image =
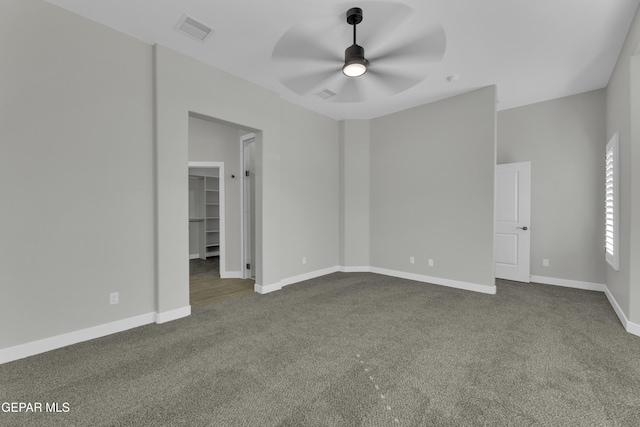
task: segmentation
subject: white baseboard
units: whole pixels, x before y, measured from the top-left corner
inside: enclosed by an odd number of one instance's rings
[[[287,278],[281,280],[280,283],[282,287],[290,285],[296,283],[334,273],[339,271],[338,266],[323,269]]]
[[[476,284],[475,283],[465,282],[417,274],[398,271],[379,268],[375,267],[371,267],[370,270],[373,273],[423,282],[449,287],[489,294],[496,294],[496,286]]]
[[[163,323],[191,315],[191,306],[185,307],[161,313],[149,313],[80,330],[4,349],[0,349],[0,364],[24,358],[82,342],[125,331],[137,327],[153,323]]]
[[[230,279],[236,279],[234,278],[242,279],[242,272],[240,271],[224,271],[226,272],[221,272],[220,276],[221,278]]]
[[[578,281],[565,279],[553,278],[549,277],[537,276],[532,275],[530,278],[531,282],[564,287],[586,290],[605,292],[607,288],[606,285],[597,283]]]
[[[371,272],[371,267],[367,266],[338,266],[338,271],[346,273],[369,272]]]
[[[606,286],[604,292],[610,304],[614,310],[626,332],[640,337],[640,325],[629,321],[621,308],[608,288]]]
[[[597,283],[577,281],[539,276],[530,276],[532,282],[550,285],[574,288],[578,289],[603,292],[606,296],[609,302],[624,328],[626,332],[640,337],[640,325],[629,321],[621,308],[606,285]]]
[[[53,350],[74,344],[98,338],[148,324],[154,323],[156,316],[154,312],[145,314],[80,330],[12,347],[0,350],[0,364],[9,362]]]
[[[620,321],[625,329],[627,331],[627,324],[629,323],[623,311],[613,296],[608,287],[606,287],[604,292],[610,304],[614,310]]]
[[[626,331],[629,333],[640,337],[640,324],[637,324],[629,321],[627,322]]]
[[[160,313],[156,313],[155,323],[160,324],[179,319],[185,317],[189,316],[191,313],[191,306],[189,305],[184,307]]]
[[[262,294],[264,294],[280,290],[285,286],[319,277],[340,271],[339,267],[336,266],[307,273],[283,279],[279,282],[269,285],[261,285],[255,284],[254,287],[255,292]]]
[[[201,258],[200,257],[200,255],[198,254],[190,254],[189,257],[190,260],[195,259]]]
[[[282,289],[282,286],[279,281],[278,283],[273,284],[269,285],[263,285],[255,284],[254,287],[254,291],[257,293],[262,294],[266,294],[271,292],[278,291]]]
[[[358,272],[368,272],[423,282],[460,289],[478,292],[488,294],[496,294],[496,286],[491,286],[440,278],[409,273],[367,266],[336,266],[284,279],[275,284],[265,286],[255,285],[255,292],[264,294],[282,289],[282,287],[330,274],[336,272],[343,272],[347,273]]]

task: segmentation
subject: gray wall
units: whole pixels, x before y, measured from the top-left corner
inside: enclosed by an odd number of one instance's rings
[[[281,135],[280,192],[281,267],[280,274],[283,279],[318,270],[334,267],[339,264],[337,251],[339,239],[338,220],[339,182],[338,122],[282,100],[281,109],[282,131]],[[306,265],[302,265],[302,257],[306,257]]]
[[[29,0],[2,0],[0,4],[0,56],[2,60],[0,84],[0,265],[0,324],[4,326],[0,338],[0,349],[147,313],[154,312],[154,272],[152,104],[152,50],[150,46],[44,2]],[[120,304],[109,305],[110,292],[120,292]]]
[[[357,267],[370,266],[370,139],[370,120],[347,120],[340,122],[340,231],[339,264],[344,267]]]
[[[494,287],[494,178],[496,159],[496,90],[493,86],[372,120],[371,127],[371,264],[377,267]],[[428,258],[434,259],[434,267],[427,267]],[[415,264],[409,264],[410,255],[415,257]]]
[[[241,175],[242,171],[241,158],[241,145],[240,138],[242,131],[235,127],[196,117],[189,117],[188,158],[189,162],[224,162],[225,172],[225,244],[224,249],[225,261],[225,271],[230,272],[241,272],[241,251],[242,247],[241,236]],[[231,179],[231,175],[235,175],[236,179]]]
[[[620,158],[620,271],[615,271],[606,263],[606,279],[609,289],[628,319],[635,323],[640,323],[640,291],[636,285],[640,280],[640,266],[637,261],[640,256],[640,194],[637,190],[640,186],[640,176],[637,171],[640,166],[640,137],[637,126],[640,115],[640,103],[638,92],[640,68],[638,66],[638,44],[640,40],[640,9],[636,14],[607,88],[607,104],[606,111],[607,129],[606,138],[602,143],[603,152],[607,141],[615,132],[619,132]]]
[[[531,161],[532,167],[531,196],[531,275],[605,284],[604,237],[604,172],[603,159],[605,136],[605,89],[595,91],[498,112],[498,164]],[[549,259],[549,267],[542,267],[542,259]]]
[[[635,261],[630,263],[630,309],[629,320],[640,325],[640,290],[638,286],[640,282],[640,239],[640,191],[637,191],[640,187],[640,44],[636,44],[635,54],[630,58],[631,74],[631,118],[631,143],[632,147],[631,160],[632,167],[630,173],[631,186],[634,190],[630,196],[630,223],[631,227],[630,234],[630,259]],[[640,28],[640,12],[637,13],[636,28]],[[639,39],[640,35],[636,34]]]

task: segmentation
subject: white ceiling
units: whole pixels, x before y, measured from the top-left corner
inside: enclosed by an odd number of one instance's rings
[[[605,87],[608,81],[640,0],[398,0],[386,2],[338,0],[46,0],[52,3],[149,43],[166,46],[276,92],[285,99],[335,119],[369,119],[490,85],[498,85],[499,110],[511,108]],[[294,92],[281,82],[284,71],[273,51],[280,41],[290,44],[301,33],[301,44],[315,40],[341,57],[351,42],[350,28],[345,19],[345,12],[352,7],[362,7],[365,19],[358,27],[358,34],[369,35],[369,40],[357,40],[369,52],[376,49],[375,42],[400,47],[413,40],[422,27],[437,25],[446,39],[443,55],[427,67],[416,67],[425,77],[413,86],[399,93],[390,93],[360,102],[336,102]],[[175,31],[174,27],[184,13],[214,28],[215,32],[204,44]],[[371,15],[380,6],[397,5],[411,11],[410,20]],[[337,44],[327,24],[341,26],[338,34],[347,33],[347,39]],[[313,60],[303,60],[308,64],[294,68],[302,73],[313,69]],[[458,81],[449,82],[446,76],[460,74]],[[342,74],[338,65],[335,73]]]

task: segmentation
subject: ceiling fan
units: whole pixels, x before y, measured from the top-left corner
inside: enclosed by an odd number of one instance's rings
[[[358,8],[350,8],[347,13],[347,23],[353,26],[353,44],[345,50],[345,63],[342,70],[345,75],[349,77],[358,77],[366,73],[369,64],[364,55],[364,49],[356,43],[356,28],[363,18],[362,9]]]
[[[346,13],[346,26],[344,8],[341,12],[334,9],[319,14],[317,18],[299,23],[284,33],[276,44],[272,53],[272,62],[275,75],[282,84],[298,95],[316,97],[332,102],[359,102],[377,98],[389,97],[408,89],[424,80],[431,70],[443,57],[446,45],[446,36],[440,23],[432,17],[399,2],[381,1],[369,1],[348,9]],[[344,50],[344,45],[349,42],[350,35],[353,43]],[[364,10],[368,17],[363,21]],[[367,58],[365,50],[362,46],[367,46]]]

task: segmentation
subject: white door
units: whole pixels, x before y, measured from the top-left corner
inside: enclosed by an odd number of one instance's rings
[[[530,279],[530,205],[531,162],[526,162],[497,165],[496,172],[496,224],[495,257],[496,263],[495,274],[497,278],[529,283]]]

